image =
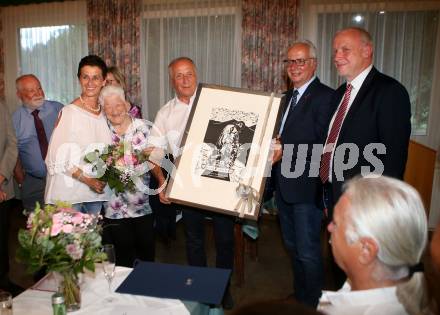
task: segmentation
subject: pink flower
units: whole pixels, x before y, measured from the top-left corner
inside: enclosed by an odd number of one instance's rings
[[[62,228],[62,224],[56,223],[58,224],[54,224],[51,229],[51,234],[49,235],[54,236],[55,236],[59,234],[61,232]]]
[[[124,161],[126,165],[133,165],[137,163],[137,159],[135,155],[131,154],[125,154],[124,157]]]
[[[35,215],[34,213],[30,213],[30,215],[28,217],[26,225],[27,229],[31,229],[33,225],[33,220]]]
[[[63,224],[62,230],[63,232],[68,234],[71,233],[72,233],[73,229],[73,225],[71,224],[65,224],[64,226]]]
[[[110,155],[106,160],[106,165],[110,166],[112,164],[113,160],[113,159]]]
[[[77,260],[81,259],[83,252],[82,248],[80,247],[76,244],[67,244],[65,248],[68,254],[72,259]]]
[[[63,220],[63,216],[64,216],[62,212],[59,212],[55,213],[52,217],[52,219],[53,225],[62,224]]]
[[[74,225],[78,225],[82,223],[84,219],[84,214],[80,212],[77,212],[72,218],[72,220],[71,220]]]
[[[60,208],[59,210],[58,208],[58,213],[62,212],[63,213],[73,213],[77,212],[77,211],[71,208]]]
[[[116,163],[116,166],[123,167],[125,164],[124,158],[120,158],[116,161],[115,165]]]

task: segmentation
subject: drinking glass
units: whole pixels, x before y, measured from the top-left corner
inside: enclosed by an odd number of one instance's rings
[[[0,292],[0,315],[12,315],[12,304],[13,306],[12,294],[8,292]]]
[[[115,254],[114,245],[112,244],[106,244],[104,245],[103,246],[103,251],[106,255],[106,257],[103,261],[103,265],[104,275],[108,283],[109,291],[110,295],[112,293],[111,288],[111,283],[114,277],[115,273]],[[110,298],[106,300],[110,301],[109,302],[113,299]]]

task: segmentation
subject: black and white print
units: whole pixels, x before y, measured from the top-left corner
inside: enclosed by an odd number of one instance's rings
[[[246,166],[251,145],[255,132],[258,121],[258,114],[251,112],[246,112],[238,110],[233,110],[222,107],[214,107],[211,112],[210,118],[203,142],[200,151],[196,166],[196,173],[202,176],[228,181],[235,182],[239,181]]]

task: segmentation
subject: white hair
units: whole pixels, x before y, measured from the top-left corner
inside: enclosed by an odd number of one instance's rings
[[[345,193],[350,201],[350,209],[347,213],[348,225],[346,231],[347,242],[354,242],[363,237],[373,238],[378,246],[378,260],[383,268],[377,271],[381,278],[385,277],[396,280],[408,275],[409,267],[419,263],[427,242],[427,220],[425,210],[419,194],[413,187],[402,181],[384,176],[376,178],[367,178],[357,177],[347,182],[345,186]]]
[[[125,93],[122,87],[117,86],[113,86],[109,85],[110,86],[105,86],[101,91],[99,97],[99,101],[98,99],[99,104],[104,105],[104,99],[110,96],[115,95],[119,96],[120,97],[122,101],[126,102],[125,95]]]
[[[308,47],[309,48],[309,52],[310,58],[317,58],[317,51],[315,45],[309,40],[305,39],[301,39],[292,43],[288,49],[289,51],[293,46],[298,45],[304,45]]]

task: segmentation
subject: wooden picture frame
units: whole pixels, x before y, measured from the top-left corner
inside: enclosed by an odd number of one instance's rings
[[[270,158],[272,140],[278,132],[279,126],[279,117],[281,96],[267,93],[213,85],[199,84],[195,100],[192,106],[181,144],[182,152],[175,162],[175,167],[171,175],[170,181],[167,187],[166,196],[173,202],[198,208],[256,220],[258,215],[265,185],[266,177],[270,176],[271,164]]]

